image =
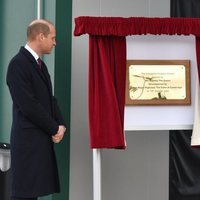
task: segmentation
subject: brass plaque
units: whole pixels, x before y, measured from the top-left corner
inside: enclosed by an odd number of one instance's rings
[[[149,104],[154,105],[164,104],[168,105],[177,104],[191,104],[190,89],[190,64],[189,60],[128,60],[127,63],[126,89],[126,105],[138,105],[140,104],[147,105]]]

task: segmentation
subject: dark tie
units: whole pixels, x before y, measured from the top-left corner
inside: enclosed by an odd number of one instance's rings
[[[40,70],[42,66],[42,62],[40,58],[38,58],[37,61],[40,68]]]

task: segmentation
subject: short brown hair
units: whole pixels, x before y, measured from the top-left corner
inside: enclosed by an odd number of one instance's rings
[[[34,21],[30,23],[27,29],[27,38],[29,41],[33,41],[39,33],[43,33],[45,37],[50,33],[50,30],[49,25],[52,25],[52,23],[46,20],[34,20]]]

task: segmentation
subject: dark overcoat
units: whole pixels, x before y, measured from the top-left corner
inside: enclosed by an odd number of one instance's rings
[[[64,122],[55,99],[52,94],[52,87],[50,77],[46,66],[42,61],[42,71],[39,67],[34,57],[23,46],[18,53],[9,63],[7,74],[7,83],[13,102],[13,119],[11,131],[11,159],[12,181],[12,195],[19,197],[34,197],[46,195],[59,192],[59,181],[56,160],[53,143],[51,139],[51,136],[57,133],[59,124],[64,124]]]

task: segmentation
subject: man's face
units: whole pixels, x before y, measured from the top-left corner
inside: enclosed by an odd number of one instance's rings
[[[50,54],[52,50],[52,49],[56,44],[56,38],[55,40],[56,36],[56,31],[54,27],[50,25],[49,27],[50,29],[50,33],[46,36],[43,37],[42,44],[42,53],[45,54]]]

